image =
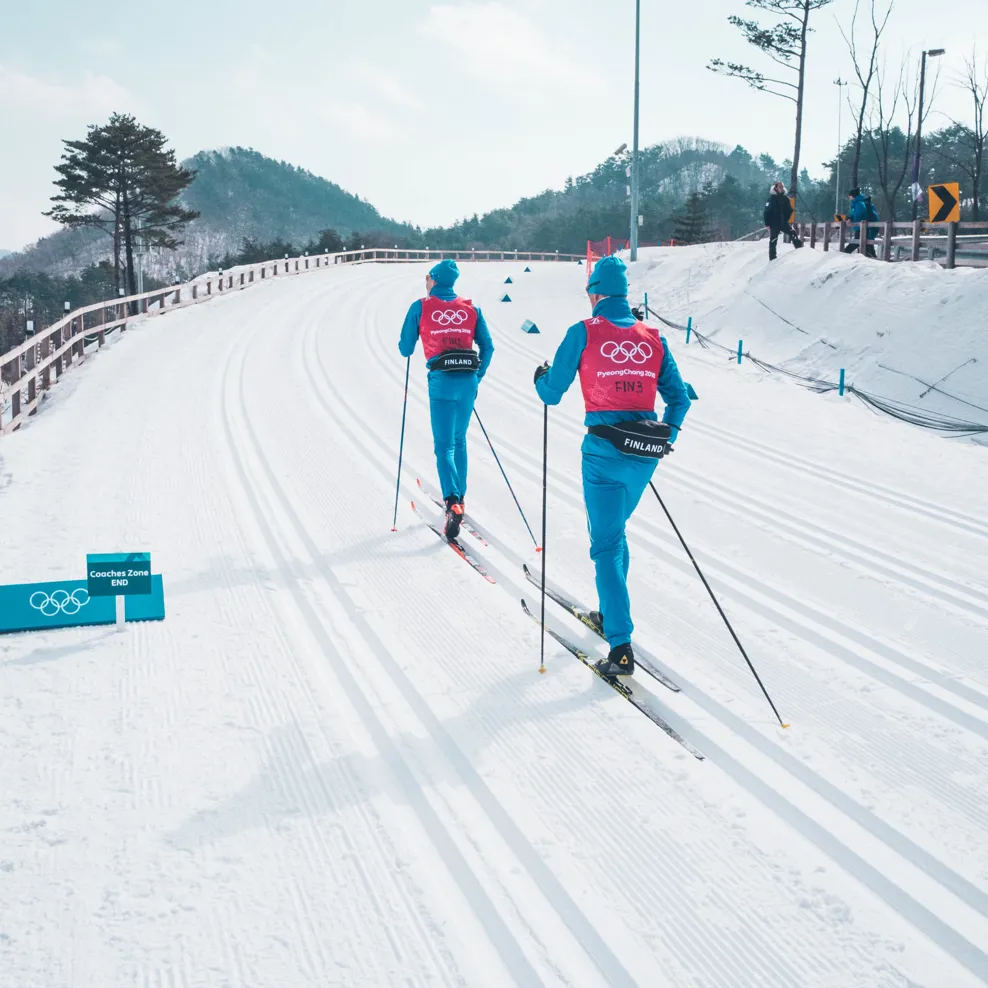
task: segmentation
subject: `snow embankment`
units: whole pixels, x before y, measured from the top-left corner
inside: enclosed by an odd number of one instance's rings
[[[778,261],[769,264],[765,244],[712,244],[700,246],[646,249],[630,273],[635,295],[648,290],[650,309],[683,326],[690,316],[697,331],[734,350],[742,339],[745,352],[800,376],[835,381],[844,367],[847,381],[861,390],[935,413],[988,424],[988,270],[964,268],[948,271],[930,262],[888,263],[811,248],[796,251],[781,245]]]

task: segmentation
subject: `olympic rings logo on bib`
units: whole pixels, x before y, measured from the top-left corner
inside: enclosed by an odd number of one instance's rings
[[[469,319],[469,312],[462,310],[448,309],[450,310],[437,310],[432,313],[431,320],[441,326],[460,326]]]
[[[37,610],[47,617],[54,617],[61,613],[70,616],[77,614],[90,600],[88,590],[80,587],[70,594],[66,591],[61,589],[53,591],[50,595],[43,591],[37,591],[30,596],[29,603],[32,608]]]
[[[626,340],[619,343],[612,341],[604,342],[601,346],[600,351],[602,356],[618,364],[623,364],[629,362],[640,365],[645,363],[652,357],[654,352],[652,346],[646,342],[635,342]]]

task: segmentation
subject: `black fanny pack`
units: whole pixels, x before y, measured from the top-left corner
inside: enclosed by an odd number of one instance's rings
[[[595,425],[588,427],[588,433],[606,440],[622,453],[647,458],[660,459],[672,449],[668,442],[672,434],[672,427],[668,424],[650,420],[633,420],[609,425]]]
[[[453,371],[475,371],[479,369],[480,360],[477,352],[473,350],[452,350],[446,351],[435,358],[430,366],[430,370]]]

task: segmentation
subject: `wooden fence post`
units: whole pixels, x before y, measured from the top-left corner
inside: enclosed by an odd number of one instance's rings
[[[814,221],[810,226],[810,245],[811,249],[815,249],[816,245],[817,233],[817,225]]]
[[[55,352],[60,349],[63,339],[63,329],[60,328],[51,335]],[[60,380],[63,372],[63,357],[59,354],[55,359],[54,365],[56,372],[56,382]]]
[[[839,225],[839,249],[842,253],[846,247],[847,239],[847,221],[842,219]]]
[[[922,221],[918,219],[913,221],[911,253],[911,261],[919,261],[921,227]]]
[[[46,335],[42,337],[40,347],[40,356],[42,363],[46,360],[50,351],[50,337]],[[46,366],[42,371],[42,388],[47,390],[50,386],[50,366]]]
[[[831,234],[831,222],[827,221],[824,225],[824,233],[823,231],[824,239],[823,248],[824,252],[829,251],[829,246]]]
[[[884,260],[890,262],[893,260],[893,248],[894,226],[892,220],[886,220],[884,224]]]
[[[859,244],[858,251],[860,255],[867,256],[868,248],[870,243],[869,234],[870,233],[868,224],[864,219],[859,225]]]
[[[21,375],[20,361],[20,356],[18,356],[6,366],[9,368],[7,377],[8,381],[12,386],[11,395],[10,394],[12,420],[16,420],[20,414],[20,406],[21,398],[20,387],[18,383]]]
[[[32,373],[36,365],[36,361],[37,345],[35,344],[26,352],[26,369],[30,377],[28,384],[28,403],[32,405],[36,397],[36,376]]]
[[[947,237],[946,268],[951,269],[955,268],[956,254],[956,238],[958,230],[958,222],[951,222],[948,224]]]

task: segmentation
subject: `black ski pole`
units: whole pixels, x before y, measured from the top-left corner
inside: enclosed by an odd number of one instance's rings
[[[538,551],[538,544],[521,506],[503,467],[490,438],[475,407],[473,411],[488,443],[497,464],[526,527]]]
[[[732,626],[704,575],[657,490],[654,483],[650,481],[649,485],[659,502],[674,531],[692,563],[732,637],[770,705],[782,728],[789,728],[790,724],[783,721],[776,707]]]
[[[544,405],[543,451],[542,522],[542,544],[541,617],[540,675],[546,672],[544,661],[545,643],[546,559],[547,501],[547,457],[548,435],[548,405]]]
[[[396,491],[392,532],[398,531],[396,526],[400,483],[400,479],[403,451],[403,446],[407,408],[407,401],[410,365],[410,356],[406,362],[406,373],[401,430],[396,487]]]

